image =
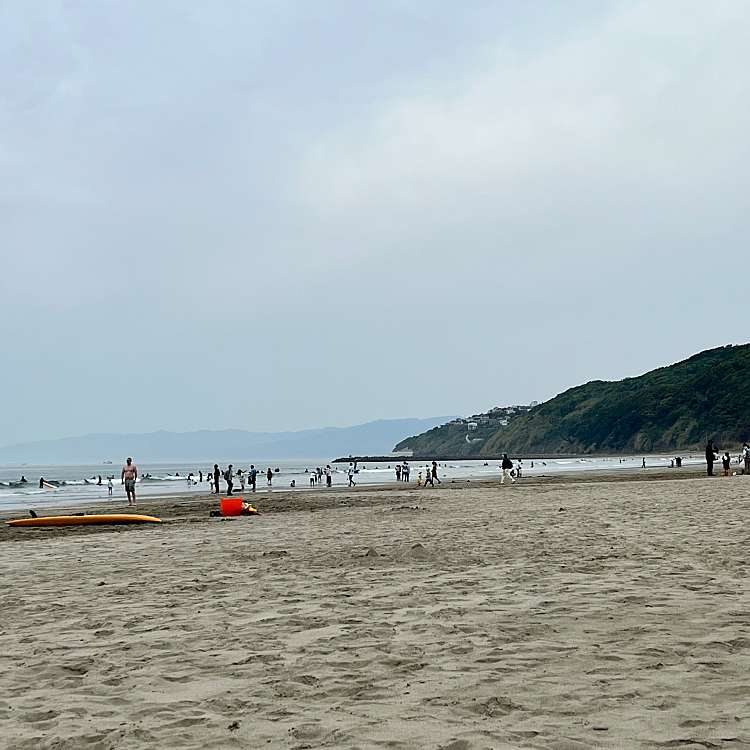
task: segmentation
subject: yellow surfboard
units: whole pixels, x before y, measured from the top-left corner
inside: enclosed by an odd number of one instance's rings
[[[83,525],[161,523],[161,519],[156,517],[134,514],[92,514],[90,515],[68,515],[32,518],[26,518],[6,521],[6,525],[18,527],[78,526]]]

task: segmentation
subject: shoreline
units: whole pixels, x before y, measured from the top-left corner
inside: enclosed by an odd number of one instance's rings
[[[45,512],[60,507],[79,508],[99,502],[105,507],[124,498],[122,486],[116,481],[114,496],[110,499],[106,494],[106,485],[90,485],[79,495],[79,485],[67,486],[12,495],[0,495],[0,513],[31,508]],[[635,464],[617,463],[613,460],[596,465],[589,463],[578,466],[540,465],[532,468],[527,464],[522,481],[526,482],[536,479],[546,480],[564,477],[641,475],[645,470],[650,476],[663,472],[667,476],[705,471],[705,463],[693,461],[684,464],[680,469],[668,467],[662,463],[644,468]],[[189,499],[209,494],[206,483],[187,488],[178,481],[167,487],[162,481],[137,486],[137,493],[141,502],[149,502],[153,499]],[[294,494],[310,492],[319,493],[327,489],[323,485],[309,486],[305,480],[308,475],[302,473],[288,475],[271,489],[260,483],[254,496],[259,497],[286,492]],[[499,479],[499,467],[487,465],[456,475],[453,471],[443,472],[441,478],[444,483],[464,482],[475,483],[486,482],[493,483]],[[382,487],[401,488],[408,485],[395,479],[390,473],[383,474],[383,467],[362,468],[357,480],[357,487]],[[339,470],[334,477],[333,491],[348,489],[347,482]],[[416,477],[423,467],[413,463],[411,485],[416,486]],[[296,477],[299,483],[294,489],[285,485],[290,476]],[[88,495],[90,490],[100,493],[92,497]],[[235,486],[235,494],[240,495],[239,487]],[[247,496],[253,494],[246,491]]]
[[[352,495],[345,500],[355,502],[358,495],[373,495],[377,497],[390,493],[411,493],[417,496],[428,496],[434,492],[460,490],[501,488],[499,477],[495,479],[449,479],[433,487],[417,486],[415,482],[403,483],[359,484],[352,489],[344,484],[328,488],[324,486],[275,489],[264,488],[255,492],[234,492],[232,496],[250,501],[263,513],[272,513],[336,507],[342,503],[341,495]],[[46,506],[39,513],[54,515],[67,512],[84,513],[138,512],[158,513],[168,518],[177,518],[201,510],[208,516],[209,511],[218,509],[219,499],[226,494],[197,492],[193,494],[155,495],[140,498],[135,509],[128,505],[125,497]],[[705,471],[694,465],[678,469],[650,468],[592,469],[556,474],[528,476],[517,480],[516,485],[507,484],[501,487],[544,488],[576,484],[677,481],[705,477]],[[20,513],[23,507],[0,509],[0,522],[26,516]],[[87,527],[87,532],[110,527]],[[738,479],[716,475],[712,479]]]

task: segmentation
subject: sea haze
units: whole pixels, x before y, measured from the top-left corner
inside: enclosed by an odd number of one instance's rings
[[[97,464],[110,459],[118,464],[129,454],[141,462],[204,460],[208,457],[253,457],[257,459],[305,458],[323,456],[389,454],[396,444],[405,438],[426,431],[453,418],[449,416],[421,419],[412,418],[375,421],[349,427],[330,427],[290,432],[253,432],[235,429],[213,431],[207,430],[180,433],[164,431],[140,434],[97,434],[16,444],[0,448],[0,465],[27,463],[40,464]]]

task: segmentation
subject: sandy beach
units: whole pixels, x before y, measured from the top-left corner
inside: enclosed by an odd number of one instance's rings
[[[750,588],[748,584],[750,477],[705,478],[693,473],[677,479],[671,474],[519,481],[514,487],[463,482],[423,490],[402,488],[276,493],[259,503],[262,515],[253,518],[209,519],[212,498],[141,503],[138,510],[163,517],[162,526],[48,530],[0,529],[0,746],[19,750],[96,748],[437,748],[456,750],[495,748],[750,748]]]

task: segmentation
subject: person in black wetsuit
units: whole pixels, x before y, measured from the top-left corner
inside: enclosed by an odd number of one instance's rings
[[[705,453],[706,460],[707,466],[707,476],[713,476],[713,466],[714,462],[718,457],[718,452],[714,445],[713,440],[709,439],[706,446]]]
[[[216,465],[215,463],[213,472],[214,486],[214,491],[217,495],[219,492],[219,487],[220,471],[217,463]]]

